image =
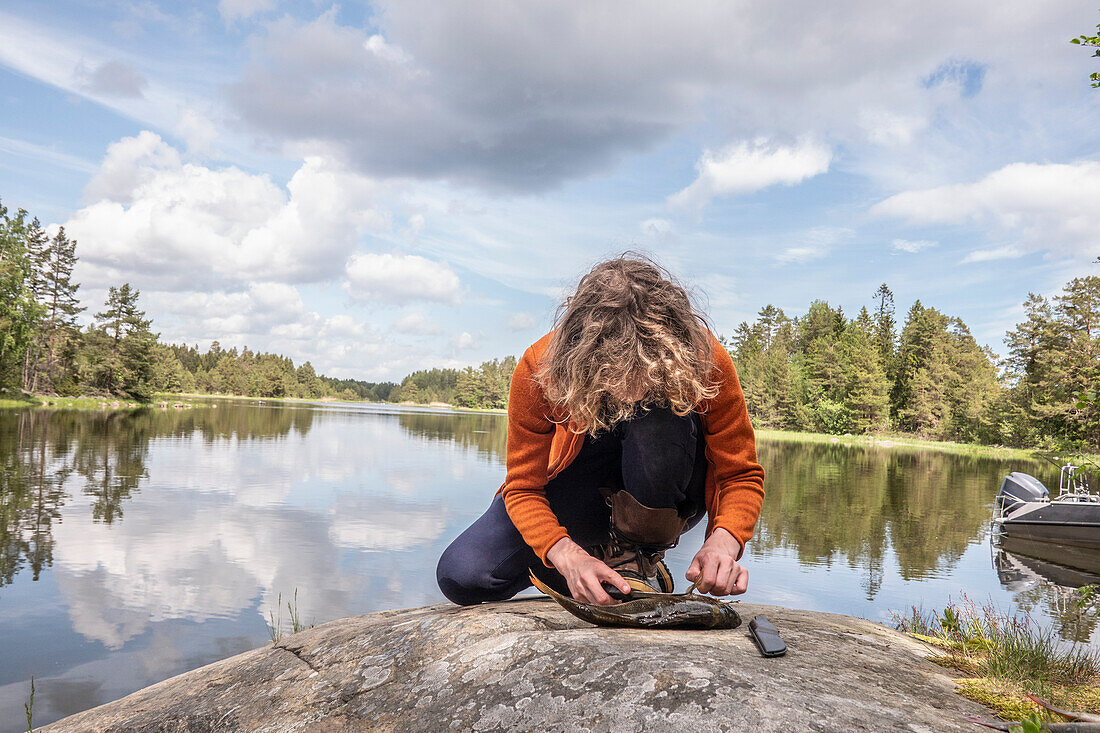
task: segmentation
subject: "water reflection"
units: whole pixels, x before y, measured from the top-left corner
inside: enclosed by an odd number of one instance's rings
[[[991,488],[998,485],[1005,472],[1004,460],[919,450],[776,441],[760,442],[758,454],[767,476],[767,494],[752,551],[767,554],[781,548],[793,550],[802,564],[815,565],[842,562],[865,572],[867,598],[873,599],[878,591],[884,558],[892,552],[903,579],[917,580],[948,572],[989,522]]]
[[[1004,538],[993,550],[993,563],[1002,585],[1013,594],[1017,605],[1024,610],[1033,611],[1039,606],[1054,620],[1058,636],[1065,641],[1086,642],[1095,634],[1099,621],[1094,609],[1080,603],[1076,589],[1089,585],[1100,585],[1100,558],[1081,549],[1012,538]],[[1069,567],[1065,562],[1075,562],[1079,567]]]
[[[279,406],[217,400],[205,408],[122,413],[0,411],[0,732],[18,730],[30,675],[36,675],[38,724],[113,699],[158,680],[267,642],[267,613],[297,589],[301,616],[319,622],[354,614],[442,601],[434,582],[434,563],[444,547],[485,509],[503,477],[507,421],[500,415],[338,404]],[[984,541],[990,502],[1007,470],[1038,472],[1036,465],[921,451],[767,441],[758,446],[769,488],[756,539],[749,547],[753,599],[879,618],[887,609],[967,591],[979,596],[995,591],[1057,619],[1047,585],[1007,591],[997,582]],[[698,529],[669,556],[680,578],[701,539]],[[1088,637],[1093,627],[1070,628],[1065,632]]]
[[[411,435],[476,449],[480,455],[504,462],[507,427],[505,416],[498,414],[466,413],[457,414],[451,413],[410,412],[399,415],[401,427]]]

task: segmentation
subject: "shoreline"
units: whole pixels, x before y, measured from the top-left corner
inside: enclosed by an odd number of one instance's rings
[[[317,404],[380,405],[394,407],[414,407],[443,413],[507,415],[505,408],[467,408],[445,403],[379,402],[330,398],[256,397],[238,395],[187,393],[156,393],[152,402],[143,403],[135,400],[92,396],[64,397],[45,395],[23,395],[18,398],[0,398],[0,409],[38,409],[131,410],[163,406],[165,402],[209,399],[248,402],[268,402],[292,404]],[[757,438],[766,441],[831,444],[849,447],[888,449],[895,448],[933,450],[958,454],[1035,460],[1038,448],[1021,448],[931,440],[905,434],[849,434],[841,435],[779,430],[762,428],[755,431]],[[196,405],[185,403],[189,408]]]

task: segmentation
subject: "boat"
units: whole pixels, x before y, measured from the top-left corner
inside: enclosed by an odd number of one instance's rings
[[[1034,543],[1050,543],[1083,550],[1100,552],[1100,495],[1091,491],[1077,466],[1067,464],[1061,468],[1058,495],[1052,499],[1046,486],[1033,476],[1020,472],[1010,473],[1004,480],[994,503],[992,523],[994,534],[1012,540],[1024,540]]]

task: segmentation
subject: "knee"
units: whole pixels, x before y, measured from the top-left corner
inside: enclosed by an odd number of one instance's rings
[[[444,596],[450,601],[459,605],[475,605],[483,600],[487,575],[480,573],[476,565],[476,560],[453,543],[443,553],[438,562],[436,571],[437,583]]]

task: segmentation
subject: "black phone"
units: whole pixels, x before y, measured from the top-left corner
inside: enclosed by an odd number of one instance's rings
[[[780,636],[777,628],[762,615],[757,615],[749,622],[749,632],[763,657],[777,657],[785,655],[787,648],[785,643]]]

